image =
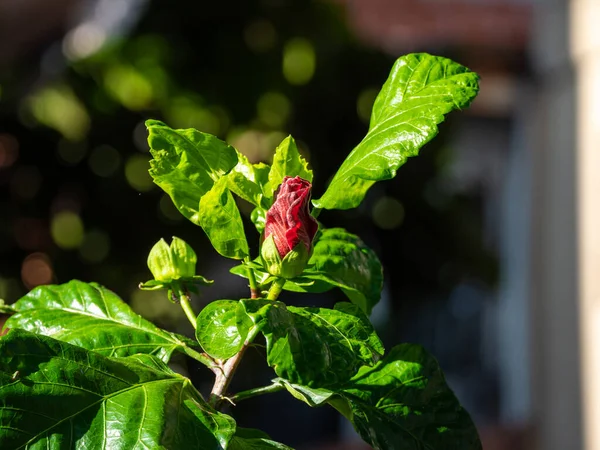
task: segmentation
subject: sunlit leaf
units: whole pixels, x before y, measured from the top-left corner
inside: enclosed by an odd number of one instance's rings
[[[239,301],[230,300],[219,300],[210,303],[202,310],[197,319],[196,338],[206,353],[218,359],[226,359],[234,355],[240,350],[252,324],[249,320],[241,322],[238,327],[236,313]]]
[[[249,254],[239,211],[227,186],[227,176],[238,163],[238,154],[234,148],[214,136],[192,129],[175,130],[156,120],[147,120],[146,125],[149,132],[148,140],[152,156],[150,173],[155,183],[168,194],[179,211],[188,219],[203,228],[217,251],[224,256],[239,259]]]
[[[251,164],[243,154],[238,153],[238,163],[228,175],[228,186],[230,190],[240,197],[258,207],[268,208],[271,204],[266,200],[263,188],[267,184],[270,168],[268,165],[262,163],[256,164]]]
[[[85,283],[74,279],[66,284],[41,286],[34,289],[14,304],[15,314],[9,318],[6,324],[7,328],[18,328],[44,335],[85,348],[106,356],[117,356],[122,357],[139,353],[152,354],[167,362],[175,349],[185,353],[194,342],[182,336],[162,330],[137,314],[113,292],[95,283]]]
[[[45,336],[37,335],[21,330],[13,330],[0,340],[0,448],[11,449],[109,449],[113,450],[194,448],[221,450],[227,446],[235,431],[235,420],[210,408],[188,379],[173,372],[163,363],[150,355],[137,355],[124,358],[110,358]]]
[[[405,163],[407,158],[418,154],[419,149],[437,135],[438,131],[437,125],[444,120],[444,115],[456,109],[466,108],[478,93],[478,76],[465,67],[448,59],[423,53],[405,55],[396,61],[388,78],[375,101],[368,133],[342,164],[322,197],[312,201],[316,207],[327,209],[348,209],[357,207],[363,199],[368,189],[377,181],[390,179],[394,177],[398,168]]]
[[[232,195],[227,186],[227,178],[221,178],[202,198],[200,201],[199,223],[207,234],[214,248],[222,255],[231,258],[238,259],[242,259],[249,254],[249,250],[244,231],[243,224],[238,208]]]
[[[268,182],[265,188],[265,193],[271,199],[281,183],[286,176],[293,177],[298,176],[312,183],[313,172],[308,168],[308,164],[299,152],[295,141],[292,136],[288,136],[280,143],[275,152],[271,169],[268,175]]]

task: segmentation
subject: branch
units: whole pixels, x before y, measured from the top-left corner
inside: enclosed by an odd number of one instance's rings
[[[254,326],[250,331],[242,347],[237,354],[226,361],[222,366],[222,371],[215,371],[216,376],[215,381],[212,389],[209,400],[210,405],[216,408],[219,402],[224,398],[224,394],[228,388],[235,372],[245,352],[259,332],[259,327]]]

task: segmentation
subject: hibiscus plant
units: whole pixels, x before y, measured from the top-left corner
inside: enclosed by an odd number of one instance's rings
[[[435,359],[417,344],[399,344],[386,352],[368,317],[381,296],[383,273],[378,256],[353,233],[341,228],[328,228],[316,220],[322,209],[355,209],[375,182],[393,178],[398,168],[436,135],[446,113],[468,106],[478,91],[478,75],[451,60],[426,54],[410,54],[398,59],[374,104],[369,129],[364,139],[349,153],[322,196],[311,201],[313,173],[289,136],[275,150],[272,164],[252,163],[236,149],[212,135],[192,129],[174,129],[156,120],[146,121],[152,158],[150,172],[155,183],[169,195],[180,212],[204,231],[218,254],[241,262],[230,271],[248,280],[248,298],[217,300],[194,312],[189,296],[213,282],[196,273],[196,253],[180,238],[155,243],[147,259],[153,278],[140,284],[141,289],[162,289],[173,307],[181,306],[195,330],[195,340],[160,328],[133,312],[115,293],[100,285],[75,280],[61,285],[38,286],[9,308],[8,333],[0,339],[0,449],[289,449],[258,430],[243,428],[224,410],[234,413],[236,403],[278,391],[288,391],[291,399],[316,407],[330,405],[349,420],[362,438],[376,449],[480,450],[481,446],[474,424],[449,388]],[[230,392],[230,383],[247,348],[263,341],[265,358],[274,373],[271,383],[240,392]],[[204,364],[215,376],[212,392],[200,392],[189,379],[173,371],[167,363],[176,351]],[[348,298],[331,308],[295,306],[285,303],[285,291],[315,295],[339,287]],[[258,233],[250,238],[260,243],[260,255],[251,255],[235,196],[255,206],[250,218]]]

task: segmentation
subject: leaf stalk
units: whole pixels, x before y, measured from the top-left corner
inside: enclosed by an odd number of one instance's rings
[[[273,383],[273,384],[266,386],[255,388],[240,392],[228,398],[233,402],[237,402],[253,397],[266,394],[273,393],[277,392],[284,389],[284,385],[277,383]]]

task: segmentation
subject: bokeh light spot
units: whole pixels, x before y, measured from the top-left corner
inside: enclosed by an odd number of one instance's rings
[[[87,57],[99,50],[106,40],[106,31],[96,23],[86,22],[81,24],[67,34],[63,41],[63,54],[70,60],[75,60]]]
[[[108,234],[100,230],[93,230],[86,233],[83,242],[79,248],[79,252],[82,260],[88,263],[99,263],[105,260],[110,252],[110,238]]]
[[[139,155],[134,155],[129,158],[125,166],[125,175],[128,183],[136,190],[140,192],[145,192],[150,190],[154,187],[153,181],[148,171],[149,169],[149,161],[147,156],[137,154]]]
[[[283,94],[276,92],[267,92],[260,97],[257,103],[257,111],[259,119],[265,124],[274,128],[280,128],[285,124],[289,117],[291,110],[291,104],[288,98]]]
[[[121,163],[121,154],[115,149],[106,145],[102,145],[92,150],[88,160],[89,167],[95,175],[102,177],[108,177],[114,175],[118,169]]]
[[[74,93],[68,86],[62,85],[58,85],[42,89],[29,98],[28,104],[33,115],[37,121],[60,132],[67,139],[73,141],[79,141],[85,138],[90,128],[90,117],[85,107]]]
[[[154,97],[153,87],[149,80],[144,77],[144,75],[131,66],[123,65],[115,65],[110,67],[105,76],[104,83],[106,89],[113,97],[128,109],[136,111],[149,107]]]
[[[159,204],[159,211],[164,218],[171,222],[180,222],[184,217],[178,210],[173,203],[169,195],[165,194],[160,198]]]
[[[38,252],[28,255],[23,262],[21,268],[21,277],[24,285],[29,289],[31,289],[37,286],[51,283],[53,279],[53,271],[50,259],[46,254]]]
[[[244,39],[248,47],[255,52],[260,53],[273,49],[277,40],[277,33],[275,28],[268,20],[260,19],[248,24],[244,30]]]
[[[159,320],[164,323],[168,323],[173,324],[183,317],[183,310],[174,306],[166,297],[166,292],[161,290],[153,291],[145,291],[137,289],[131,293],[130,300],[130,305],[133,310],[147,319],[153,321]],[[138,279],[144,279],[142,276]]]
[[[314,48],[309,40],[302,38],[296,38],[287,42],[284,49],[283,58],[283,75],[290,84],[297,85],[303,85],[309,82],[312,78],[314,74],[316,65],[316,57]]]
[[[77,142],[73,142],[65,139],[61,139],[57,146],[57,155],[59,160],[63,163],[67,165],[72,166],[77,165],[85,156],[87,152],[87,145],[85,141]]]
[[[25,200],[29,200],[35,197],[41,187],[42,181],[42,177],[37,167],[31,166],[22,166],[17,168],[10,181],[10,188],[13,195]]]
[[[169,124],[176,128],[194,128],[207,133],[218,135],[224,131],[225,127],[218,114],[209,109],[202,106],[200,99],[192,97],[176,97],[170,103],[165,113],[166,118]]]
[[[357,98],[357,113],[359,117],[364,123],[369,124],[371,116],[373,106],[376,98],[379,91],[377,88],[367,88],[360,92]]]
[[[18,158],[19,148],[19,144],[17,139],[13,136],[9,134],[0,134],[0,168],[6,168],[12,166]]]
[[[80,246],[84,237],[84,228],[83,223],[79,215],[71,211],[61,211],[53,216],[51,222],[51,236],[58,247],[65,249],[73,249]]]
[[[391,230],[399,227],[403,222],[405,214],[403,205],[396,199],[388,196],[383,196],[377,200],[372,209],[372,217],[375,224],[380,228],[387,230]]]

